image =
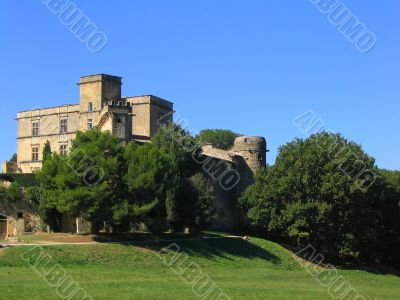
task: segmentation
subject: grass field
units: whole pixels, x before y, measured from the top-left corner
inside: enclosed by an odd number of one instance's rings
[[[325,288],[318,283],[298,262],[294,260],[288,251],[275,243],[260,239],[252,238],[248,241],[240,239],[212,239],[177,241],[182,250],[189,255],[189,261],[199,265],[203,273],[208,275],[231,299],[332,299]],[[108,244],[61,246],[44,247],[45,251],[52,257],[52,264],[60,264],[69,275],[94,299],[200,299],[192,292],[192,287],[187,284],[167,266],[156,252],[162,248],[168,246],[168,242],[142,244],[133,245]],[[0,299],[57,299],[55,288],[49,286],[20,256],[34,248],[31,246],[20,247],[0,250]],[[340,270],[340,274],[367,299],[400,299],[400,277],[389,273],[381,274],[377,271],[353,270]],[[172,255],[163,255],[167,261]]]

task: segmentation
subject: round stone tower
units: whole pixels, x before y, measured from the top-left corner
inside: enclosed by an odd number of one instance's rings
[[[267,146],[265,138],[256,136],[252,137],[248,136],[237,137],[234,143],[233,151],[238,155],[244,158],[246,162],[249,167],[254,173],[260,168],[266,166],[266,158]]]
[[[242,136],[237,138],[234,143],[234,147],[232,150],[237,156],[241,157],[238,167],[241,178],[241,183],[240,192],[242,192],[250,185],[254,182],[254,175],[258,169],[266,166],[266,161],[267,145],[266,141],[264,137],[254,136]]]

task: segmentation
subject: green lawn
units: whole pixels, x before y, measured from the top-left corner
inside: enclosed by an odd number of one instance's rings
[[[190,256],[184,264],[197,263],[201,268],[203,273],[208,275],[231,299],[332,299],[324,288],[293,259],[287,250],[272,242],[253,238],[249,241],[238,239],[215,239],[178,241],[177,244]],[[52,265],[60,264],[73,279],[95,299],[200,299],[192,291],[192,287],[187,284],[167,266],[156,252],[161,248],[168,246],[167,242],[157,244],[153,243],[132,245],[104,244],[82,246],[60,246],[43,248],[53,258]],[[34,247],[24,247],[0,250],[0,299],[57,299],[55,288],[49,286],[20,256]],[[379,274],[358,270],[340,270],[340,274],[367,299],[400,299],[400,277],[389,274]],[[170,262],[171,255],[165,254],[163,258]],[[178,262],[172,266],[177,267]]]

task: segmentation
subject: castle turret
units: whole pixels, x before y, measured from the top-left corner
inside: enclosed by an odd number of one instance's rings
[[[266,159],[267,145],[266,141],[264,137],[252,136],[243,136],[235,139],[234,146],[233,151],[237,156],[241,157],[241,161],[238,166],[240,171],[238,172],[241,174],[240,193],[242,193],[250,184],[254,183],[254,175],[258,169],[266,166]]]
[[[99,112],[107,104],[109,100],[113,100],[117,103],[121,98],[121,82],[122,78],[121,77],[104,74],[99,74],[95,75],[84,76],[80,78],[80,82],[78,84],[80,87],[80,112],[83,113]]]

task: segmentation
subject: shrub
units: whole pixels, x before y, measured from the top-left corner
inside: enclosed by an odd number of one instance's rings
[[[11,200],[15,202],[21,200],[21,189],[18,183],[16,182],[12,182],[10,186],[7,190],[9,196]]]
[[[38,186],[39,184],[36,174],[26,174],[16,173],[13,173],[9,174],[0,174],[0,179],[5,180],[10,182],[14,182],[18,183],[20,187],[27,187]]]

